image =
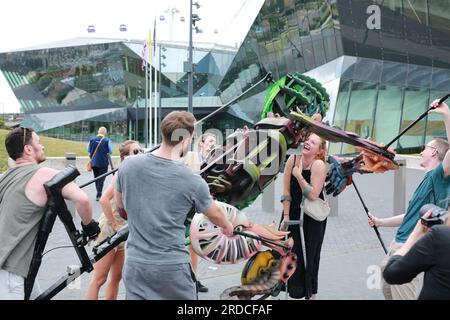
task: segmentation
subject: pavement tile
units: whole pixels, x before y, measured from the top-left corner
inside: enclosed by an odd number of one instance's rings
[[[339,208],[338,215],[329,217],[322,251],[319,275],[319,299],[352,300],[383,299],[380,288],[368,288],[367,283],[370,276],[367,269],[380,263],[384,253],[374,232],[367,226],[367,217],[355,192],[350,185],[339,197]],[[363,198],[370,211],[381,217],[393,216],[393,183],[394,175],[391,171],[384,174],[355,175],[355,180]],[[200,259],[198,277],[210,290],[206,293],[199,293],[199,299],[218,299],[221,292],[231,286],[239,285],[241,272],[245,262],[232,265],[219,265]],[[73,249],[65,248],[50,252],[44,256],[43,263],[37,278],[41,289],[46,289],[64,274],[67,265],[77,265],[79,262]],[[258,198],[245,212],[248,218],[254,223],[268,224],[274,221],[279,222],[281,211],[281,205],[278,200],[282,189],[282,175],[275,182],[274,210],[266,213],[262,208],[262,197]],[[83,299],[91,274],[83,274],[77,281],[57,295],[54,299],[73,300]],[[47,245],[46,250],[59,246],[70,244],[67,234],[62,224],[57,220]],[[406,204],[423,176],[423,171],[411,169],[406,169]],[[95,219],[102,213],[99,203],[95,201],[95,187],[91,185],[85,188],[92,201]],[[395,234],[395,228],[382,228],[380,233],[387,247]],[[80,184],[92,179],[92,173],[84,173],[75,181]],[[125,290],[122,282],[119,293],[119,299],[125,299]],[[75,226],[80,226],[80,220],[75,216]],[[100,298],[104,298],[104,288],[101,289]],[[285,294],[281,293],[279,298],[284,300]],[[109,177],[104,185],[109,183]]]

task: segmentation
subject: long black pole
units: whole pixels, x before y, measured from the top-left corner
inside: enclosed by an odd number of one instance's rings
[[[214,115],[233,104],[243,96],[247,93],[252,90],[256,87],[263,82],[267,82],[272,81],[272,74],[269,72],[261,79],[237,97],[233,99],[219,108],[214,111],[198,121],[195,125],[197,125],[203,122]]]
[[[120,243],[127,240],[129,232],[127,224],[112,236],[106,239],[100,244],[93,248],[94,256],[89,259],[92,265],[94,264],[111,251]],[[36,300],[48,300],[53,298],[57,294],[65,288],[70,283],[80,276],[85,272],[90,272],[84,263],[83,265],[76,269],[69,272],[37,297]]]
[[[368,209],[364,202],[356,185],[354,181],[354,179],[352,183],[362,204],[367,215],[370,219]],[[382,239],[377,227],[375,225],[373,228],[382,246],[385,253],[386,254],[387,254],[387,250],[385,245]]]
[[[289,246],[282,244],[278,243],[274,241],[257,236],[244,232],[234,230],[233,234],[236,235],[241,235],[245,237],[251,238],[265,243],[272,244],[272,245],[280,247],[286,250],[290,250],[291,249]]]
[[[433,107],[428,108],[423,114],[419,116],[419,118],[414,121],[399,134],[386,145],[384,147],[385,150],[396,141],[405,133],[426,116],[428,115],[428,112],[436,108],[432,106]],[[445,101],[446,99],[450,97],[450,93],[440,99],[438,105]]]
[[[97,177],[92,180],[89,181],[79,186],[79,188],[83,188],[97,181],[98,180],[103,178],[111,174],[113,174],[118,171],[118,168],[116,168]]]

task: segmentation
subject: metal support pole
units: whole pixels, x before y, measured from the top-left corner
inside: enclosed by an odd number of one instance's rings
[[[193,112],[193,52],[192,27],[193,23],[192,18],[193,3],[192,0],[190,0],[190,8],[189,29],[189,48],[188,69],[188,112],[194,113]]]
[[[139,141],[138,130],[138,111],[139,105],[137,102],[136,106],[135,115],[136,119],[135,117],[135,132],[134,139],[135,141]]]
[[[159,46],[159,72],[158,79],[159,77],[158,86],[158,96],[159,100],[158,107],[157,121],[158,133],[159,131],[161,120],[161,110],[162,106],[161,104],[162,100],[161,95],[161,82],[162,78],[161,73],[162,75],[161,64],[161,49],[162,51],[161,44]],[[162,137],[159,141],[159,139],[156,140],[156,144],[158,144],[161,139],[162,142]]]
[[[400,164],[400,168],[394,172],[394,188],[393,211],[394,215],[404,214],[406,209],[405,207],[406,197],[406,159],[401,159],[396,161]]]
[[[304,261],[305,269],[306,271],[306,249],[304,241],[303,224],[303,202],[302,200],[302,204],[300,220],[291,220],[284,222],[287,231],[288,230],[289,226],[294,226],[298,225],[302,243],[302,252]],[[285,285],[285,300],[288,300],[289,296],[288,285],[288,280]],[[288,239],[288,235],[286,235],[285,239],[287,240]],[[306,296],[307,295],[305,291],[305,298]]]
[[[336,217],[338,216],[339,208],[339,198],[338,196],[334,197],[330,195],[330,196],[327,197],[327,200],[330,206],[330,216],[332,217]]]
[[[146,65],[145,66],[145,100],[144,126],[144,147],[147,148],[148,146],[149,138],[149,134],[148,136],[149,130],[148,123],[149,121],[148,112],[148,67],[147,69],[148,63],[149,62],[145,61]],[[147,57],[147,53],[145,56]]]
[[[156,65],[157,62],[155,61],[158,57],[155,51],[154,53],[153,51],[154,59],[151,61],[154,61],[154,100],[153,121],[153,140],[152,145],[157,145],[158,143],[158,99],[157,95],[158,85],[158,77]],[[153,39],[155,46],[155,50],[156,52],[156,32],[155,34],[155,38]]]
[[[262,211],[265,212],[271,213],[275,212],[275,193],[276,195],[275,188],[275,181],[277,180],[273,180],[264,190],[262,194],[262,199],[261,203],[262,207]]]
[[[138,128],[138,118],[139,114],[138,113],[139,107],[139,103],[141,99],[141,82],[142,81],[138,80],[138,87],[137,98],[135,114],[136,118],[135,119],[135,134],[134,139],[135,141],[139,141]]]

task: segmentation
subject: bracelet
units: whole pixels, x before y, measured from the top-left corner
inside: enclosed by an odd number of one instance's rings
[[[281,198],[280,202],[287,201],[292,202],[292,198],[291,195],[282,195]]]
[[[310,194],[310,193],[312,189],[313,188],[309,185],[311,184],[307,184],[305,190],[303,190],[302,194],[304,199],[305,198]]]

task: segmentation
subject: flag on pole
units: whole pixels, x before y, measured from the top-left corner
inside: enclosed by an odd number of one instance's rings
[[[151,29],[150,27],[148,37],[147,46],[149,50],[149,62],[151,65],[152,61],[152,42],[151,33]]]
[[[149,28],[149,32],[148,37],[144,42],[144,44],[142,52],[142,59],[141,70],[144,71],[146,64],[146,57],[147,47],[150,51],[149,58],[149,63],[151,64],[152,51],[151,50],[151,31]]]
[[[145,70],[146,62],[146,55],[147,41],[144,41],[144,43],[141,56],[142,60],[141,67],[141,71],[144,71]]]

